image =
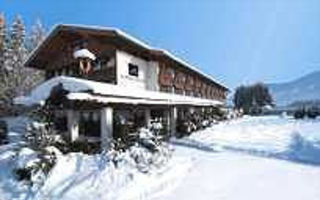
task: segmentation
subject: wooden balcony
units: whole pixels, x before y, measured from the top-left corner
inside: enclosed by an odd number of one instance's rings
[[[80,70],[78,62],[74,62],[70,64],[57,69],[51,70],[46,70],[46,80],[50,79],[57,76],[67,76],[86,79],[101,82],[115,84],[117,83],[116,72],[116,67],[115,65],[109,66],[104,65],[103,63],[95,64],[92,65],[92,69],[88,73],[84,73]]]

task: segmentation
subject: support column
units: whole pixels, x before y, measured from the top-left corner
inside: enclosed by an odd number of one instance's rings
[[[171,119],[170,115],[170,111],[171,110],[168,109],[164,110],[164,118],[166,119],[165,123],[166,121],[166,127],[167,135],[171,136],[169,135],[171,135],[170,120]]]
[[[67,116],[68,130],[70,141],[73,142],[79,138],[79,112],[77,111],[72,110],[68,110],[67,112]]]
[[[172,136],[176,135],[176,129],[177,123],[176,125],[177,119],[177,108],[178,107],[174,106],[170,108],[170,136]]]
[[[145,113],[144,111],[145,117],[145,126],[148,127],[149,127],[151,119],[151,113],[150,109],[146,108],[145,109]]]
[[[101,145],[102,149],[106,149],[110,148],[110,143],[112,139],[113,131],[113,108],[111,107],[106,107],[101,109],[101,123],[100,121],[101,127]]]

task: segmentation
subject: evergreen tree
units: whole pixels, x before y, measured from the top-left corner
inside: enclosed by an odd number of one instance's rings
[[[24,40],[25,42],[25,27],[22,20],[20,16],[16,16],[11,27],[10,34],[10,50],[11,56],[10,54],[11,59],[12,69],[17,72],[23,67],[23,62],[26,56],[26,50]]]
[[[27,43],[27,48],[30,53],[33,49],[34,49],[44,40],[45,36],[45,30],[40,20],[38,18],[35,23],[31,28],[31,30]]]
[[[262,83],[258,83],[251,86],[251,89],[253,92],[254,97],[256,101],[257,105],[262,106],[268,105],[272,105],[273,103],[273,101],[268,89],[267,86]]]
[[[6,27],[4,14],[2,12],[0,15],[0,79],[3,73],[5,73],[5,68],[7,53],[8,52],[7,45],[8,42],[7,37],[7,32]]]
[[[264,106],[269,105],[273,105],[273,100],[268,88],[265,84],[261,83],[257,83],[257,84],[246,86],[241,86],[237,88],[234,97],[233,101],[235,106],[235,108],[240,109],[241,107],[244,111],[244,113],[248,114],[253,110],[255,110],[255,112]]]
[[[9,62],[11,66],[9,69],[10,69],[10,81],[13,85],[16,88],[12,88],[13,96],[22,95],[26,85],[24,85],[24,81],[27,77],[28,75],[25,71],[24,66],[23,68],[23,63],[27,55],[27,52],[25,46],[25,27],[22,20],[20,16],[16,16],[11,27],[10,34]]]
[[[4,56],[2,56],[2,68],[1,66],[2,71],[0,75],[0,115],[7,114],[11,114],[15,107],[13,103],[13,99],[18,96],[23,95],[27,92],[37,83],[43,78],[42,74],[37,71],[33,69],[27,68],[23,66],[25,60],[27,56],[28,52],[26,48],[26,38],[25,27],[21,18],[22,17],[17,16],[14,20],[8,32],[6,32],[5,24],[3,15],[1,16],[2,22],[0,25],[0,46],[4,47],[0,49]],[[34,43],[37,40],[33,40]]]
[[[1,13],[0,16],[0,67],[2,70],[4,63],[4,57],[5,41],[5,35],[6,37],[5,30],[5,21],[3,13]]]
[[[10,98],[8,94],[9,82],[8,69],[10,68],[10,64],[9,59],[10,61],[9,52],[9,36],[6,25],[5,18],[4,14],[2,12],[0,15],[0,110],[5,110],[7,103],[8,105],[9,98]]]

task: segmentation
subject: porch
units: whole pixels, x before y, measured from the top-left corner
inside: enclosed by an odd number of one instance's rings
[[[133,134],[143,127],[150,127],[152,123],[161,123],[163,127],[159,136],[163,138],[167,138],[176,134],[176,125],[178,114],[178,108],[175,106],[152,106],[138,105],[115,104],[93,109],[86,107],[65,110],[65,115],[67,128],[64,136],[72,142],[80,140],[81,141],[100,143],[102,148],[105,149],[109,148],[112,140],[117,139],[125,140]]]

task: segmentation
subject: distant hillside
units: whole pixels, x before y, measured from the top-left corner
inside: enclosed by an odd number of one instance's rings
[[[284,106],[292,103],[298,101],[315,100],[319,100],[320,98],[320,71],[316,71],[316,72],[311,73],[304,76],[295,80],[290,82],[273,84],[268,84],[268,86],[271,92],[277,106]]]

